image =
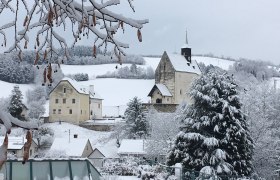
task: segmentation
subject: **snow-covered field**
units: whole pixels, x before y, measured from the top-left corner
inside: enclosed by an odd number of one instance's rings
[[[197,61],[199,63],[201,62],[205,64],[206,66],[212,64],[214,66],[216,66],[226,70],[228,70],[230,66],[232,66],[235,62],[236,61],[232,61],[223,59],[208,57],[197,56],[193,56],[192,59]]]

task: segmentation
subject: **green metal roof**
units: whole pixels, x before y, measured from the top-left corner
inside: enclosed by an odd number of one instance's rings
[[[9,180],[94,180],[100,180],[101,176],[94,166],[86,159],[30,159],[24,164],[22,164],[22,161],[14,160],[8,160],[2,167],[0,171],[0,179]]]

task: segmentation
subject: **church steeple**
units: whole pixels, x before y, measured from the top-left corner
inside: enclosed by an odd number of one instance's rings
[[[184,45],[182,46],[181,51],[181,55],[183,55],[186,59],[187,61],[191,62],[191,49],[188,43],[187,30],[186,31],[186,41]]]

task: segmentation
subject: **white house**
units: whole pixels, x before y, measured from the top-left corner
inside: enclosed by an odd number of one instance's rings
[[[147,154],[146,149],[145,140],[141,139],[123,139],[119,148],[118,149],[117,153],[120,157],[125,156],[145,156]]]
[[[17,137],[13,137],[9,136],[8,139],[8,153],[12,154],[13,155],[17,158],[22,158],[24,153],[24,143],[27,142],[25,136]],[[32,158],[37,151],[38,146],[36,142],[33,139],[32,142],[29,152],[29,156]],[[4,140],[5,137],[4,136],[0,136],[0,144],[2,144]]]
[[[84,138],[80,138],[76,137],[76,138],[71,137],[69,138],[55,138],[53,143],[50,149],[50,151],[59,151],[63,152],[68,156],[74,158],[85,158],[89,156],[93,151],[93,149],[89,140],[89,139]]]

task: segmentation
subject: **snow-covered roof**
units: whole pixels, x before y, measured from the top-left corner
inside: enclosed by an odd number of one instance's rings
[[[100,146],[95,148],[93,151],[97,150],[101,152],[105,157],[106,158],[117,158],[119,157],[117,153],[117,148],[115,144],[113,147],[109,147],[103,146],[102,147]]]
[[[151,91],[150,92],[148,96],[151,96],[156,88],[159,90],[163,97],[164,96],[172,97],[172,95],[168,89],[164,84],[155,84]]]
[[[121,155],[128,155],[130,154],[139,155],[143,154],[142,155],[146,154],[145,147],[145,141],[143,140],[127,139],[123,139],[121,142],[121,144],[118,150],[118,154]]]
[[[185,57],[179,54],[167,53],[167,55],[169,58],[171,63],[176,71],[185,72],[193,73],[197,74],[201,74],[201,72],[196,61],[195,60],[191,60],[191,62],[187,61]]]
[[[95,99],[102,99],[100,95],[95,91],[91,91],[90,88],[91,87],[84,86],[79,84],[77,81],[67,77],[65,77],[61,80],[64,81],[68,81],[79,93],[84,94],[89,94],[90,96],[90,98]]]
[[[8,150],[19,150],[23,148],[25,142],[27,141],[26,138],[22,136],[23,137],[13,137],[9,136],[8,139]],[[2,144],[4,140],[5,137],[4,136],[0,136],[0,144]]]
[[[50,149],[51,151],[55,150],[64,151],[66,154],[67,155],[71,157],[81,157],[86,146],[88,142],[90,143],[88,139],[86,138],[70,138],[70,140],[69,142],[69,138],[55,138],[53,143]]]

